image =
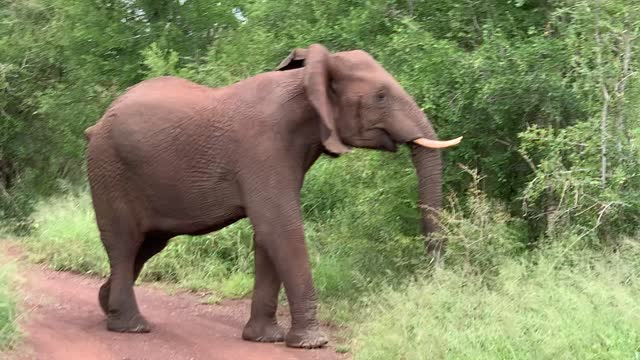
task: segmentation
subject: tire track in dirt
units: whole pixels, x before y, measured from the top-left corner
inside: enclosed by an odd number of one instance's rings
[[[97,295],[102,279],[62,272],[57,272],[19,261],[23,281],[20,287],[23,299],[22,310],[26,313],[21,325],[24,334],[23,343],[10,353],[0,354],[1,359],[24,360],[28,359],[47,360],[161,360],[199,360],[203,359],[238,360],[330,360],[347,358],[332,348],[305,350],[287,348],[284,344],[264,344],[248,342],[241,339],[242,329],[249,316],[250,300],[229,300],[217,305],[202,304],[203,298],[187,292],[169,296],[163,291],[147,285],[136,286],[135,291],[141,311],[152,324],[152,332],[147,334],[123,334],[108,332],[105,327],[106,322],[97,302]],[[12,259],[20,258],[20,249],[13,245],[5,249]],[[283,309],[279,318],[282,324],[288,324],[289,318]]]

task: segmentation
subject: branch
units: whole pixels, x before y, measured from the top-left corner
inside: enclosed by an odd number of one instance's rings
[[[604,83],[600,86],[602,86],[603,98],[604,98],[603,103],[601,119],[601,182],[601,186],[604,188],[606,185],[607,159],[607,123],[608,113],[610,98],[608,91]]]
[[[505,140],[497,139],[495,139],[495,141],[508,146],[511,150],[515,149],[515,150],[525,161],[533,172],[535,172],[537,168],[536,167],[536,166],[530,158],[521,150],[517,148],[509,142]]]
[[[626,85],[629,78],[635,74],[635,72],[630,71],[630,67],[632,51],[632,40],[628,30],[624,29],[621,40],[624,53],[623,54],[621,80],[616,85],[616,97],[623,101],[620,105],[621,109],[618,109],[617,130],[617,148],[620,153],[622,150],[622,137],[627,138],[624,113],[624,98]]]
[[[606,185],[607,161],[607,122],[610,97],[605,83],[602,65],[602,54],[603,48],[601,36],[599,28],[600,23],[599,18],[599,8],[600,2],[596,0],[596,8],[594,12],[595,20],[595,38],[597,46],[596,60],[600,77],[600,84],[603,96],[603,104],[601,116],[601,170],[600,168],[601,176],[601,185],[604,189]]]
[[[608,209],[613,205],[625,205],[622,203],[617,201],[613,201],[604,205],[599,214],[596,223],[593,227],[577,237],[573,242],[568,245],[556,259],[553,263],[548,272],[547,275],[549,275],[557,265],[557,264],[564,255],[580,241],[585,237],[591,233],[595,232],[602,223],[602,218]],[[595,204],[602,206],[604,204]]]

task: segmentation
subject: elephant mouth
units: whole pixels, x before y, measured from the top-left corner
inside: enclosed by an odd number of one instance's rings
[[[373,129],[380,133],[383,140],[383,148],[388,151],[395,152],[397,149],[397,145],[402,144],[409,144],[407,145],[415,144],[425,148],[434,149],[443,149],[455,146],[459,144],[463,138],[462,136],[449,140],[435,140],[427,138],[418,134],[407,136],[394,137],[385,129],[381,127]]]
[[[393,140],[392,136],[384,129],[377,129],[381,131],[382,135],[382,147],[387,151],[392,152],[396,152],[399,144],[400,144]]]
[[[375,128],[370,130],[369,134],[374,133],[376,135],[371,138],[357,138],[354,140],[358,143],[357,147],[375,149],[381,149],[390,152],[396,152],[398,148],[398,145],[405,144],[415,144],[425,148],[434,149],[443,149],[458,145],[461,141],[463,137],[461,136],[457,138],[449,140],[434,140],[423,137],[417,137],[404,141],[396,141],[386,129],[380,128]]]
[[[401,143],[394,141],[390,134],[385,130],[381,128],[374,128],[367,131],[363,136],[355,137],[352,140],[352,145],[356,147],[361,148],[377,150],[382,150],[392,152],[396,152],[399,144]]]

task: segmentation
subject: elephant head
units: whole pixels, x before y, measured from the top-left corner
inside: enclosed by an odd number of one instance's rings
[[[398,144],[408,144],[411,148],[413,162],[417,172],[422,213],[422,222],[424,235],[437,231],[437,212],[441,206],[442,168],[439,150],[458,144],[462,137],[447,141],[439,141],[433,127],[414,100],[390,74],[369,54],[360,50],[342,52],[331,54],[323,45],[313,44],[307,49],[295,49],[275,69],[282,71],[304,67],[304,87],[309,101],[318,114],[321,124],[320,129],[321,139],[326,151],[336,156],[348,151],[350,147],[354,147],[392,151],[396,151]],[[430,253],[437,257],[440,253],[442,246],[438,243],[431,242],[427,245]]]

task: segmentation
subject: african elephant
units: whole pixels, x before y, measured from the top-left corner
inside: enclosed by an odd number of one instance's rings
[[[329,342],[317,323],[315,295],[304,236],[300,199],[300,192],[305,174],[322,153],[335,157],[349,151],[351,147],[395,151],[398,144],[409,144],[419,180],[420,201],[433,209],[423,209],[423,225],[426,232],[437,230],[431,211],[441,206],[441,163],[439,149],[457,144],[461,140],[438,141],[431,125],[413,99],[378,62],[363,50],[331,53],[319,43],[304,49],[295,49],[276,69],[221,88],[210,88],[176,77],[162,77],[143,81],[129,89],[112,103],[100,120],[84,132],[87,142],[87,168],[93,205],[101,238],[110,262],[111,275],[99,290],[99,302],[107,317],[107,330],[122,332],[150,332],[150,326],[138,309],[133,286],[146,261],[161,251],[173,236],[211,233],[248,216],[254,230],[255,278],[250,317],[242,333],[245,340],[268,342],[285,341],[287,346],[307,348],[321,347]],[[285,288],[292,318],[290,331],[286,331],[278,325],[275,314],[281,283]]]

